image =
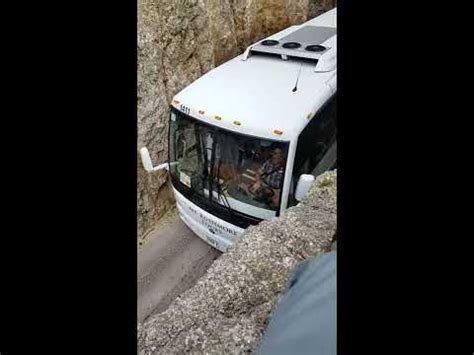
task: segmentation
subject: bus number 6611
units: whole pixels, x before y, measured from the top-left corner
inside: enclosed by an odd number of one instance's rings
[[[187,114],[190,114],[190,108],[185,106],[186,105],[180,105],[180,107],[181,111]]]

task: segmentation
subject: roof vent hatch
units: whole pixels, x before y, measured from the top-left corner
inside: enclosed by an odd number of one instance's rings
[[[301,47],[301,44],[297,42],[287,42],[282,45],[283,48],[291,49],[295,49]]]
[[[312,52],[321,52],[326,50],[326,47],[321,45],[309,45],[305,47],[305,50]]]
[[[274,40],[265,40],[260,43],[260,44],[266,46],[274,46],[280,43],[278,42],[280,41]]]

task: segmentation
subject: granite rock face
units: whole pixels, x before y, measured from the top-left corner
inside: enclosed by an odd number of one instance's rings
[[[138,326],[138,354],[208,353],[212,354],[247,353],[255,350],[269,320],[269,316],[286,284],[291,269],[299,263],[329,250],[337,228],[336,204],[337,200],[337,171],[325,173],[317,178],[307,198],[298,205],[289,209],[282,217],[263,222],[246,230],[239,241],[218,259],[213,264],[195,286],[187,291],[172,303],[167,310],[151,317],[145,323]]]
[[[333,8],[337,5],[335,0],[309,0],[308,9],[308,19],[313,18]]]
[[[203,5],[197,1],[138,0],[138,66],[137,91],[138,137],[137,156],[140,147],[145,146],[149,149],[154,165],[167,161],[167,148],[169,105],[173,95],[213,67],[213,52],[208,49],[210,41],[207,14]],[[137,186],[138,212],[138,237],[151,230],[156,222],[174,202],[172,194],[166,183],[167,179],[166,171],[152,174],[146,173],[138,158],[138,182]]]
[[[324,0],[138,0],[138,80],[137,84],[138,136],[137,157],[139,148],[147,146],[155,165],[167,161],[167,148],[169,105],[173,96],[186,86],[213,68],[243,52],[248,45],[262,38],[295,24],[299,24],[307,20],[309,12],[312,18],[325,6]],[[138,209],[138,237],[147,233],[174,202],[171,190],[167,183],[167,174],[163,173],[148,174],[143,170],[140,159],[138,159],[137,205]]]

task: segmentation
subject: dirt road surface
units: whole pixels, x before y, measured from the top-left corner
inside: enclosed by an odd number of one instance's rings
[[[139,248],[138,257],[138,270],[137,321],[141,322],[151,315],[165,310],[176,297],[194,285],[216,258],[220,256],[220,252],[207,244],[194,234],[179,218],[174,211],[157,229],[148,235]]]

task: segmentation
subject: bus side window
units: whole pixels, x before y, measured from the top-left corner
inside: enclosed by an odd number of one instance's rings
[[[324,156],[330,147],[334,142],[336,138],[336,100],[334,96],[311,120],[310,122],[300,134],[298,139],[292,177],[292,181],[288,203],[288,208],[299,203],[294,198],[294,193],[300,174],[310,174],[315,168]]]

